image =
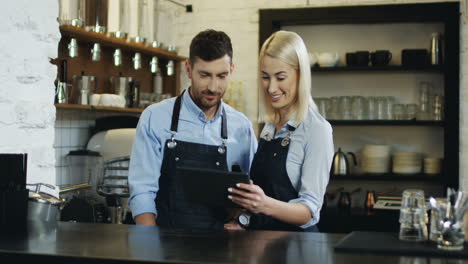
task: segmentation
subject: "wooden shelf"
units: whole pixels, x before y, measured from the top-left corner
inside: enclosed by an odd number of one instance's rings
[[[373,181],[413,181],[436,182],[442,182],[442,175],[438,174],[432,175],[422,173],[414,174],[402,174],[386,173],[381,174],[361,174],[345,176],[331,176],[330,179],[333,180],[351,180],[356,181],[354,180]]]
[[[425,121],[417,120],[328,120],[331,125],[338,126],[429,126],[444,127],[444,121],[435,121],[429,120]]]
[[[133,113],[142,113],[144,109],[138,108],[124,108],[114,107],[94,106],[89,105],[69,104],[55,104],[55,105],[57,109],[68,110],[76,110],[95,111],[112,112]]]
[[[78,43],[82,42],[91,43],[98,43],[104,46],[115,48],[119,48],[125,51],[137,52],[151,56],[156,56],[159,58],[170,60],[183,61],[188,58],[181,56],[177,55],[177,53],[164,50],[160,48],[155,48],[139,43],[130,42],[125,39],[110,37],[102,33],[90,32],[78,27],[71,26],[65,25],[61,25],[60,29],[62,36],[78,39]]]
[[[393,72],[391,71],[400,72],[433,72],[444,73],[444,66],[440,65],[415,66],[392,65],[387,66],[346,66],[324,67],[315,66],[311,67],[311,72]]]

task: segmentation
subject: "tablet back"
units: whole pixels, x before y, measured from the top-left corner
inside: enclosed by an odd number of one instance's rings
[[[178,177],[178,182],[182,183],[185,197],[188,201],[211,207],[239,207],[226,197],[229,195],[228,188],[233,187],[238,183],[249,183],[249,177],[247,174],[239,172],[232,172],[217,170],[213,170],[193,168],[184,167],[184,168],[176,168],[176,177]]]

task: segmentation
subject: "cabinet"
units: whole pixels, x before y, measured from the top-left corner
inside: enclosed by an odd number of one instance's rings
[[[125,39],[110,37],[105,34],[85,31],[84,29],[72,26],[60,26],[60,30],[62,37],[59,43],[58,53],[59,57],[51,62],[58,66],[58,74],[61,70],[60,60],[67,60],[68,64],[67,75],[67,83],[73,83],[73,76],[86,75],[96,76],[98,81],[96,93],[113,93],[110,81],[111,76],[118,76],[131,77],[136,80],[140,81],[140,93],[151,93],[153,89],[153,75],[149,68],[151,58],[155,56],[159,59],[159,67],[162,73],[163,81],[163,93],[171,94],[173,96],[178,95],[180,91],[180,75],[181,63],[187,59],[176,53],[159,48],[155,48],[139,43],[130,42]],[[112,111],[122,113],[139,113],[144,109],[134,108],[122,108],[85,106],[76,104],[78,99],[79,93],[78,89],[74,86],[69,99],[70,104],[56,104],[57,109],[91,110],[100,111]],[[68,45],[73,37],[78,41],[78,56],[74,58],[68,57]],[[91,56],[91,50],[94,43],[99,43],[101,47],[101,59],[98,61],[92,61]],[[119,66],[113,66],[113,54],[116,48],[122,50],[122,64]],[[132,59],[135,53],[141,53],[141,69],[134,70]],[[170,76],[166,73],[166,68],[169,61],[174,61],[174,74]]]
[[[444,121],[398,121],[394,120],[384,121],[355,121],[329,120],[335,131],[334,139],[336,148],[343,142],[342,136],[351,141],[358,139],[362,132],[370,133],[375,130],[374,135],[378,138],[379,131],[395,135],[400,145],[415,143],[417,149],[424,149],[431,145],[440,149],[440,153],[444,160],[442,174],[429,177],[422,174],[407,176],[390,174],[382,175],[353,175],[349,177],[332,177],[331,181],[347,180],[357,182],[365,181],[400,182],[410,181],[435,184],[441,194],[447,185],[458,189],[459,167],[459,3],[427,3],[423,4],[408,4],[364,6],[328,7],[287,9],[268,9],[260,10],[260,33],[259,46],[275,31],[284,29],[298,32],[304,39],[310,52],[324,47],[332,49],[319,51],[340,51],[342,64],[336,67],[312,67],[313,93],[314,98],[322,87],[322,94],[331,95],[353,95],[340,93],[354,92],[363,95],[388,95],[388,93],[402,93],[400,97],[405,97],[405,92],[417,89],[416,81],[428,78],[435,81],[444,92]],[[406,67],[402,66],[399,58],[402,48],[429,48],[430,31],[442,31],[444,38],[444,64],[439,66]],[[344,53],[365,50],[373,51],[380,49],[391,50],[394,56],[393,62],[390,66],[371,67],[348,67],[343,62]],[[424,30],[428,30],[427,41],[423,44],[413,42],[418,34],[423,34]],[[374,86],[361,89],[356,85],[368,85],[373,82]],[[414,136],[413,142],[409,139],[402,140],[402,138]],[[391,139],[387,138],[387,144],[391,144]]]

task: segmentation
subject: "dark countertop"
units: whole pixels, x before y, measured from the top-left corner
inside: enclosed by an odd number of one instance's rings
[[[27,233],[23,235],[0,234],[0,260],[4,263],[27,261],[54,263],[210,263],[318,263],[322,264],[333,263],[376,263],[380,264],[393,263],[411,264],[458,263],[468,263],[462,260],[396,256],[390,256],[366,254],[340,253],[334,252],[333,247],[345,234],[310,233],[259,231],[236,231],[174,230],[145,226],[59,222],[53,225],[42,222],[30,222]]]

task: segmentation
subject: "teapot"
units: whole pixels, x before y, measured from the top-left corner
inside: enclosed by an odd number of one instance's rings
[[[317,59],[318,64],[322,67],[332,67],[336,65],[339,59],[339,54],[336,52],[323,52],[321,53],[315,53],[315,56]]]
[[[349,164],[348,159],[345,153],[341,151],[341,148],[338,148],[338,151],[334,154],[333,159],[331,171],[331,175],[335,176],[340,175],[345,176],[350,174],[350,168]],[[347,152],[348,155],[349,153],[352,157],[354,162],[354,165],[357,165],[356,155],[352,152]]]

